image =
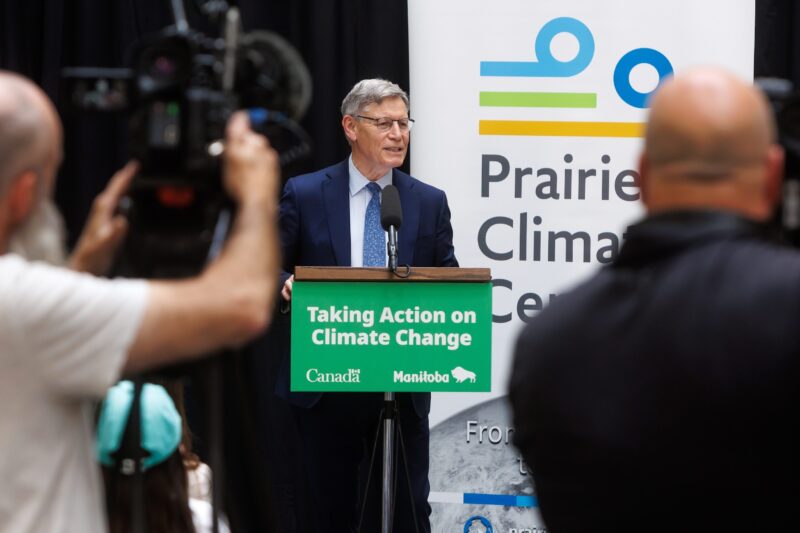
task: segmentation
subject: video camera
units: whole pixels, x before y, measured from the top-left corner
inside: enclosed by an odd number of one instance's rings
[[[175,24],[144,40],[134,48],[130,69],[64,68],[65,99],[75,111],[130,112],[129,128],[131,157],[140,162],[140,170],[131,187],[125,209],[131,226],[116,274],[140,277],[184,277],[198,272],[226,236],[230,204],[221,184],[221,158],[226,121],[236,109],[249,109],[252,128],[268,137],[284,166],[310,154],[310,140],[296,121],[303,116],[311,100],[311,77],[298,52],[282,38],[267,31],[242,32],[238,9],[220,1],[206,2],[203,8],[211,23],[219,28],[219,37],[208,36],[189,28],[181,0],[170,0]]]
[[[282,38],[267,31],[242,32],[239,11],[222,0],[205,0],[200,8],[218,35],[208,35],[189,28],[182,0],[169,0],[175,24],[145,39],[133,48],[128,68],[112,69],[88,68],[65,68],[62,99],[70,110],[81,112],[129,113],[129,144],[131,157],[139,161],[140,169],[132,183],[124,209],[129,221],[129,232],[113,274],[141,278],[179,278],[194,275],[216,254],[226,238],[233,207],[223,188],[221,159],[226,122],[235,109],[248,109],[252,128],[268,137],[283,167],[310,154],[310,140],[298,123],[311,102],[311,77],[298,52]],[[208,461],[214,473],[213,496],[215,530],[218,524],[216,509],[223,504],[224,467],[222,437],[230,433],[223,428],[223,398],[238,395],[238,403],[245,404],[243,388],[226,385],[241,382],[243,354],[228,354],[157,371],[134,379],[135,398],[143,382],[152,379],[183,384],[185,376],[189,378],[192,407],[208,450]],[[145,453],[141,446],[139,402],[134,400],[121,447],[120,464],[139,465]],[[133,467],[135,482],[132,500],[132,531],[142,531],[146,510],[141,469]],[[252,484],[259,494],[267,494],[265,475]],[[247,447],[247,464],[258,464],[260,456]],[[259,513],[269,516],[271,503],[261,497]]]
[[[790,80],[775,78],[756,78],[756,84],[767,96],[772,106],[778,131],[778,139],[785,152],[785,166],[782,195],[780,204],[776,213],[774,223],[778,230],[781,240],[795,247],[800,247],[800,90],[796,89]]]

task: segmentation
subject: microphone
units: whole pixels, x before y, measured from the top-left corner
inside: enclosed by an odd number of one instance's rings
[[[382,190],[381,197],[381,224],[384,230],[388,232],[388,237],[387,248],[389,269],[394,273],[397,269],[398,254],[397,247],[397,232],[402,224],[403,217],[398,189],[392,185],[388,185]]]

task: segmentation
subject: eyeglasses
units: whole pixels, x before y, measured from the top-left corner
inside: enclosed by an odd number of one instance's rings
[[[409,118],[393,119],[386,117],[375,118],[361,115],[354,115],[358,118],[372,121],[378,130],[382,132],[389,132],[396,122],[401,132],[407,132],[413,128],[414,120]]]

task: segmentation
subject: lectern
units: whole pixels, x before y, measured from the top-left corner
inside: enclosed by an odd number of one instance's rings
[[[315,392],[383,392],[385,396],[383,462],[382,533],[390,533],[392,504],[394,420],[394,394],[398,392],[488,392],[491,388],[491,297],[490,270],[485,268],[454,268],[412,267],[404,278],[384,268],[296,267],[292,298],[291,390]]]

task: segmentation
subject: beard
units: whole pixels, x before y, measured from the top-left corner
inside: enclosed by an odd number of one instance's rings
[[[43,261],[54,265],[63,266],[66,261],[65,236],[66,234],[64,222],[53,201],[48,198],[43,198],[29,217],[13,234],[9,242],[9,252],[17,254],[31,261]]]

